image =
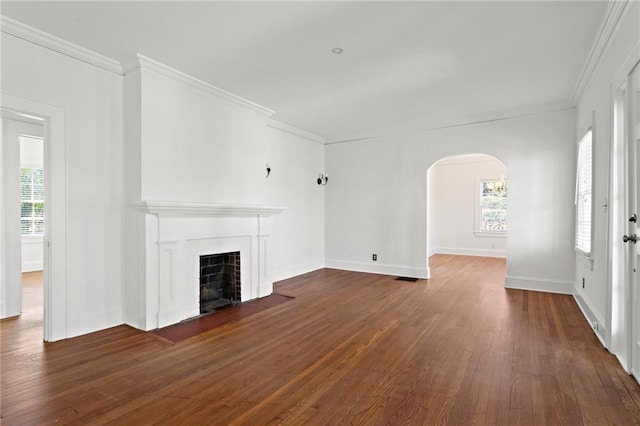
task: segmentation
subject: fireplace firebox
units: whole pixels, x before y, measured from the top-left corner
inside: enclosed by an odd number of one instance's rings
[[[204,255],[200,256],[200,314],[204,314],[212,312],[221,307],[241,302],[240,267],[240,252],[234,252]]]

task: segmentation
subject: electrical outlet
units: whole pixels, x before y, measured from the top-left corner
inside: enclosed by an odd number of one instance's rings
[[[582,287],[584,290],[585,286],[585,279],[583,276],[582,281]]]
[[[377,261],[377,254],[372,254],[372,259],[373,261]]]
[[[599,331],[599,323],[595,321],[594,321],[592,325],[593,330],[595,331]]]

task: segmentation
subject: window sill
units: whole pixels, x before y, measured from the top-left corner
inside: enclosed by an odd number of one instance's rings
[[[500,238],[506,238],[507,234],[507,232],[501,232],[481,231],[474,231],[474,236],[479,237]]]
[[[581,263],[589,268],[589,270],[593,271],[593,269],[594,259],[580,251],[576,250],[576,259]]]

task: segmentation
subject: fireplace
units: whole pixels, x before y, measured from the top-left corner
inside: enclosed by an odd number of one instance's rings
[[[232,304],[241,302],[241,286],[240,251],[206,255],[200,255],[200,314],[204,314],[212,312],[217,309]]]
[[[271,217],[283,211],[282,207],[155,201],[144,201],[134,205],[136,211],[127,218],[132,229],[131,240],[128,245],[127,282],[131,283],[127,288],[127,323],[144,330],[149,330],[167,326],[201,314],[201,298],[218,300],[215,304],[224,303],[243,302],[270,295],[274,289],[271,274]],[[230,266],[207,269],[204,278],[201,274],[202,270],[213,266],[209,258],[201,264],[201,258],[214,254],[224,254],[235,253],[235,268]],[[226,275],[229,281],[235,280],[235,284],[226,283],[218,285],[208,286],[221,273],[215,269],[222,269],[222,279]],[[217,309],[211,305],[204,310]]]

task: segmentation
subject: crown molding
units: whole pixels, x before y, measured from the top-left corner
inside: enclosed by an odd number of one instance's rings
[[[181,202],[147,201],[132,204],[134,208],[142,212],[164,216],[185,217],[223,217],[246,216],[255,216],[268,217],[283,212],[285,208],[281,207],[258,205],[225,204],[205,203]]]
[[[350,139],[336,140],[329,140],[324,145],[334,145],[348,143],[360,142],[370,140],[379,140],[387,138],[406,138],[449,129],[460,128],[474,126],[489,125],[492,123],[510,120],[514,120],[548,114],[561,113],[574,110],[576,106],[570,106],[558,104],[556,105],[551,105],[540,108],[529,108],[519,113],[508,115],[495,115],[475,121],[463,121],[446,125],[413,129],[408,131],[396,132],[383,132],[377,135],[373,135],[364,137]]]
[[[592,45],[587,58],[572,94],[571,99],[571,105],[575,107],[580,100],[595,70],[612,43],[618,30],[621,19],[624,15],[625,11],[628,10],[629,0],[615,0],[608,3],[605,13],[598,29],[597,35]]]
[[[1,32],[5,33],[64,55],[119,75],[123,74],[121,65],[118,61],[114,60],[50,34],[7,17],[0,15],[0,22]]]
[[[325,138],[289,125],[272,119],[267,120],[267,126],[295,136],[297,136],[316,143],[325,145],[327,141]]]
[[[178,83],[215,96],[231,102],[239,106],[249,109],[266,117],[272,116],[276,112],[239,96],[219,88],[176,69],[140,54],[137,54],[136,60],[127,64],[123,67],[125,75],[139,69],[143,72],[148,71],[167,79]]]

